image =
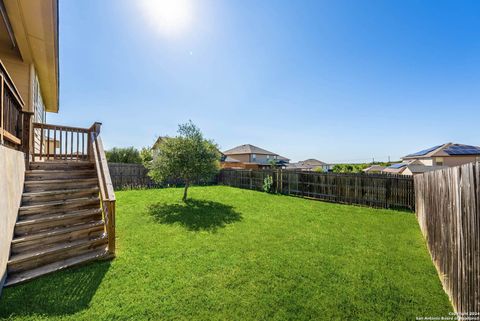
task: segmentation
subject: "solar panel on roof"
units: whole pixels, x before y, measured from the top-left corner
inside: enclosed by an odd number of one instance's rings
[[[480,147],[475,146],[463,145],[456,145],[458,144],[450,146],[444,150],[447,154],[452,155],[476,155],[480,154]]]
[[[398,169],[403,167],[407,165],[408,164],[402,163],[396,163],[398,164],[393,164],[389,166],[389,168]]]
[[[407,157],[418,156],[423,156],[437,149],[443,145],[438,145],[418,152],[411,154],[407,155]]]

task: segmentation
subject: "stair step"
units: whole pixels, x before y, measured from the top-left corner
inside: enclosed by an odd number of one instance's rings
[[[5,286],[10,286],[22,283],[47,274],[68,268],[70,267],[79,265],[103,258],[105,259],[110,258],[108,252],[104,249],[99,249],[97,250],[88,252],[84,254],[73,257],[36,268],[24,272],[7,275],[8,277],[5,283]]]
[[[23,193],[22,200],[22,204],[26,205],[27,204],[46,202],[65,200],[75,198],[89,197],[93,196],[98,195],[99,189],[98,187],[89,187],[91,188],[75,189],[70,189],[56,190],[36,192],[31,192]]]
[[[23,219],[16,222],[15,227],[14,234],[18,236],[29,234],[29,235],[55,228],[68,227],[72,225],[83,224],[94,221],[102,220],[102,210],[98,208],[84,210],[74,211],[64,214],[54,214],[38,216],[39,215],[31,216],[27,216]]]
[[[106,234],[97,238],[76,240],[72,242],[60,243],[52,247],[42,250],[16,254],[11,256],[7,264],[7,273],[15,273],[24,271],[44,265],[67,259],[73,256],[80,255],[102,246],[102,247],[107,245],[108,241]]]
[[[24,188],[25,192],[49,191],[54,190],[78,188],[85,188],[94,186],[98,186],[98,180],[95,176],[94,178],[90,178],[69,180],[61,180],[53,179],[49,180],[33,181],[25,181],[25,185]]]
[[[22,205],[19,209],[19,220],[25,215],[50,214],[59,213],[66,213],[71,210],[91,208],[100,205],[100,201],[98,197],[86,197],[82,198],[78,198],[66,200],[61,200],[30,205]]]
[[[89,161],[77,161],[59,160],[54,161],[34,162],[30,162],[30,170],[63,170],[67,169],[71,170],[84,169],[94,169],[94,163]]]
[[[100,236],[104,231],[104,222],[100,220],[99,221],[89,222],[89,223],[60,228],[52,229],[42,232],[14,238],[11,244],[11,253],[14,254],[24,251],[31,251],[35,249],[42,249],[54,246],[55,243],[66,242],[89,237],[91,238]]]
[[[50,180],[54,179],[63,180],[68,180],[76,178],[87,178],[96,177],[96,171],[92,169],[82,170],[76,170],[29,170],[25,172],[25,181],[44,180]]]

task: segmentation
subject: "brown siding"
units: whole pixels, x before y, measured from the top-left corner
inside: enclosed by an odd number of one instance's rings
[[[446,166],[457,166],[473,162],[477,161],[476,160],[476,156],[450,156],[448,157],[443,157],[445,167]]]
[[[250,155],[248,154],[235,154],[233,155],[228,155],[228,156],[241,162],[250,162]]]

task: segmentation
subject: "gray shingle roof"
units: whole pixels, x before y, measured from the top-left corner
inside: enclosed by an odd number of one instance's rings
[[[256,146],[249,144],[245,144],[233,148],[224,152],[225,155],[246,154],[255,154],[274,155],[279,155]]]

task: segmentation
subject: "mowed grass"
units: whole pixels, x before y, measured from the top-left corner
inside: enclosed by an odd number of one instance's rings
[[[192,201],[187,205],[180,203],[182,189],[145,190],[117,192],[117,257],[112,261],[97,262],[86,266],[70,269],[44,277],[20,286],[5,289],[0,300],[0,317],[22,320],[271,320],[411,320],[423,316],[447,316],[452,309],[432,264],[413,213],[334,204],[219,186],[192,188],[190,194]]]

